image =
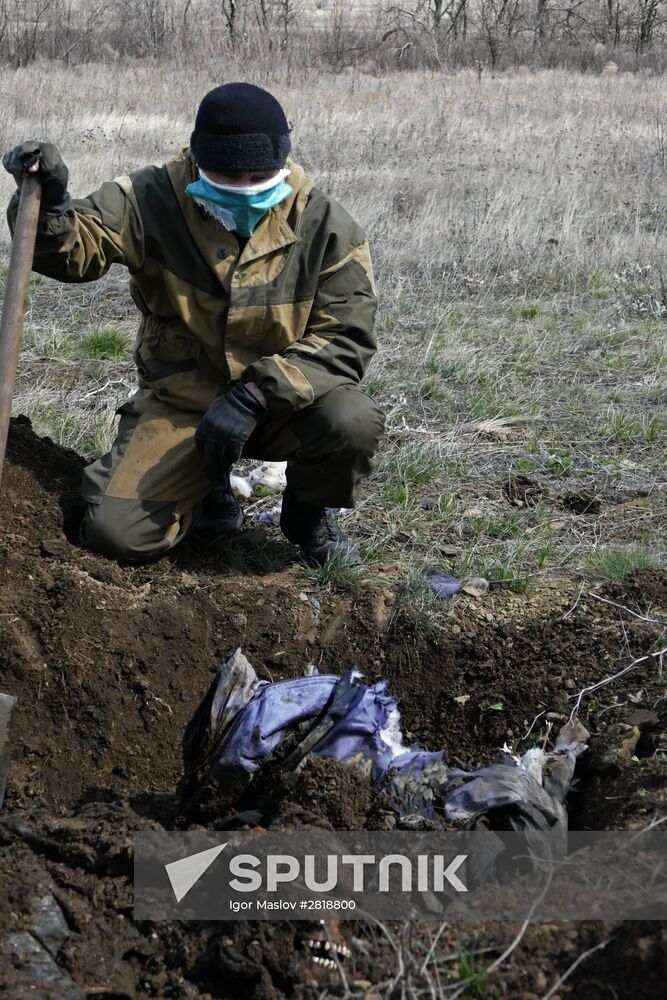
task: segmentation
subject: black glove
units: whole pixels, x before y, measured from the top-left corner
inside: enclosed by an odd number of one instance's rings
[[[232,465],[240,458],[244,446],[261,419],[267,415],[267,408],[240,382],[212,402],[198,425],[195,436],[196,445],[209,461],[209,474],[213,482],[221,481],[227,474]]]
[[[56,146],[51,143],[32,140],[16,146],[3,156],[3,166],[14,178],[19,189],[29,167],[36,163],[40,164],[36,174],[42,184],[41,207],[44,211],[62,214],[70,208],[70,197],[67,190],[69,173]]]

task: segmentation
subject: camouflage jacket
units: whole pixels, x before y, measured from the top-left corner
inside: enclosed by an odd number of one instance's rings
[[[267,212],[243,247],[222,225],[201,210],[184,189],[198,175],[191,154],[186,150],[163,167],[150,166],[106,183],[88,197],[75,200],[66,215],[41,215],[33,268],[44,275],[71,283],[101,278],[115,262],[126,265],[130,273],[130,292],[142,316],[134,351],[141,384],[177,407],[202,412],[230,381],[252,378],[261,387],[273,412],[284,413],[304,407],[339,384],[359,382],[376,348],[373,327],[376,299],[368,246],[363,231],[337,203],[315,188],[300,166],[290,161],[288,181],[294,190],[285,202]],[[9,205],[8,218],[12,231],[18,205],[17,194]]]

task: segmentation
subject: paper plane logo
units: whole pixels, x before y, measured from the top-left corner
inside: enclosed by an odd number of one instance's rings
[[[183,859],[164,865],[177,902],[181,901],[211,865],[229,842],[186,857]]]

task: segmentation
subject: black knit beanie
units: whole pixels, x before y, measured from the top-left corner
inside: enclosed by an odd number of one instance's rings
[[[251,84],[236,82],[216,87],[204,96],[200,104],[191,138],[191,148],[198,166],[204,169],[218,172],[263,170],[283,168],[291,148],[289,125],[279,102],[268,92]]]

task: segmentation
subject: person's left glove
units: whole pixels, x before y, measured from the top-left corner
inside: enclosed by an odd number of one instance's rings
[[[259,400],[243,383],[239,382],[212,402],[198,425],[195,435],[195,442],[198,449],[209,461],[209,475],[214,483],[220,477],[225,476],[233,464],[239,460],[244,446],[258,424],[267,414],[267,409]]]
[[[69,209],[71,201],[68,191],[69,172],[54,143],[31,140],[14,147],[3,156],[2,165],[14,178],[18,187],[20,188],[29,168],[37,163],[38,167],[36,173],[40,180],[42,188],[41,199],[41,208],[46,212],[62,214]]]

